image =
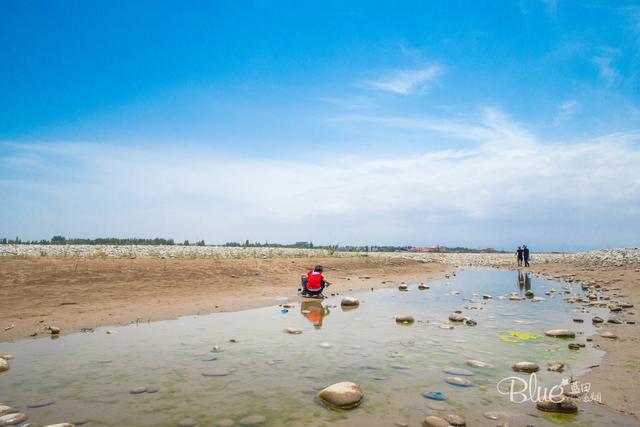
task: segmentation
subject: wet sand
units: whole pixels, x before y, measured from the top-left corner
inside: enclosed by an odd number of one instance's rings
[[[65,333],[108,325],[123,325],[135,322],[171,319],[179,316],[238,310],[282,303],[285,298],[296,300],[300,276],[317,264],[325,265],[325,277],[334,284],[324,292],[342,294],[397,285],[401,282],[424,282],[441,277],[452,268],[441,264],[400,259],[361,257],[329,258],[181,259],[138,258],[134,259],[105,258],[0,257],[0,291],[2,310],[0,314],[0,342],[33,336],[47,335],[47,325],[59,327]]]

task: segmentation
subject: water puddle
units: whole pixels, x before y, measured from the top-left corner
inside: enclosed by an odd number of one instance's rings
[[[516,272],[486,269],[460,270],[456,276],[429,284],[430,290],[418,290],[418,284],[409,284],[409,290],[388,289],[356,294],[362,303],[355,309],[340,308],[340,297],[292,303],[289,308],[273,307],[120,327],[99,328],[93,333],[72,334],[56,339],[25,340],[0,344],[0,353],[14,354],[10,370],[0,375],[0,401],[28,414],[30,420],[44,425],[57,422],[75,422],[93,426],[175,426],[187,417],[204,427],[229,419],[246,424],[266,418],[262,425],[277,426],[323,425],[374,426],[404,422],[417,427],[425,415],[460,414],[473,426],[496,426],[500,421],[487,418],[492,414],[509,420],[509,425],[636,426],[640,423],[593,405],[581,403],[578,415],[556,415],[538,411],[532,403],[515,404],[496,390],[496,384],[505,377],[517,376],[528,380],[528,373],[516,373],[510,368],[514,362],[531,361],[541,365],[537,377],[541,386],[555,385],[599,363],[602,353],[589,345],[577,352],[567,349],[568,342],[582,342],[596,330],[591,322],[573,323],[578,307],[562,301],[562,283],[533,278]],[[361,406],[349,412],[326,409],[315,397],[320,389],[340,381],[357,382],[366,394]],[[458,310],[478,323],[474,327],[455,322],[453,329],[445,329],[450,314]],[[568,328],[578,333],[573,341],[544,336],[546,329]],[[411,325],[398,324],[394,317],[399,314],[410,314],[417,320]],[[547,363],[555,360],[565,364],[564,373],[547,371]],[[488,363],[490,367],[472,367],[466,363],[470,358]],[[525,297],[528,290],[545,300],[535,302]],[[302,334],[288,334],[283,331],[289,327],[302,329]],[[580,286],[571,286],[571,293],[581,294]],[[444,401],[425,398],[445,395]],[[508,298],[513,291],[522,300]],[[558,292],[544,295],[554,287]],[[260,415],[252,420],[245,417]]]

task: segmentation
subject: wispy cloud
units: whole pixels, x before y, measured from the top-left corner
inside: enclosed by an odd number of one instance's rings
[[[56,233],[80,236],[111,235],[167,236],[219,242],[244,239],[279,241],[310,239],[318,242],[389,243],[452,243],[501,246],[524,240],[539,247],[560,248],[634,244],[640,236],[631,231],[640,212],[640,132],[626,132],[599,136],[576,143],[546,143],[498,109],[487,109],[477,118],[456,121],[413,117],[350,117],[373,126],[408,128],[425,133],[425,139],[437,134],[474,141],[472,147],[373,157],[360,153],[307,160],[279,160],[223,156],[203,146],[177,147],[163,149],[86,144],[44,144],[0,150],[3,161],[9,156],[14,160],[4,163],[0,186],[3,201],[13,208],[0,212],[3,229],[25,237],[30,233],[41,237]],[[18,159],[24,155],[32,160],[27,170]]]
[[[435,65],[430,65],[422,68],[399,70],[394,70],[377,79],[371,80],[367,80],[365,84],[373,88],[402,95],[407,95],[419,93],[424,93],[437,78],[442,75],[443,71],[442,67]]]
[[[558,106],[556,115],[554,119],[554,124],[558,125],[566,122],[573,118],[577,114],[581,111],[582,107],[580,103],[575,100],[571,99],[561,102]]]
[[[592,61],[596,66],[598,70],[600,77],[605,83],[607,86],[611,86],[616,83],[619,77],[619,73],[613,65],[615,51],[608,50],[601,55],[594,57]]]

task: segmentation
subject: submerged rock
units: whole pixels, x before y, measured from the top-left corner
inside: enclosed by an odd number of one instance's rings
[[[552,329],[554,330],[549,330],[545,332],[545,335],[552,337],[559,338],[575,338],[575,332],[565,329]]]
[[[348,307],[358,306],[360,302],[359,301],[357,298],[353,297],[344,297],[341,301],[341,305],[344,306],[350,306]]]
[[[553,372],[563,372],[564,368],[564,364],[560,362],[554,361],[556,362],[550,362],[549,361],[547,370]]]
[[[0,405],[0,416],[5,415],[11,413],[18,412],[15,410],[11,407],[7,405]]]
[[[474,385],[474,383],[469,379],[458,376],[449,376],[445,378],[445,382],[451,385],[453,385],[461,387],[470,387]]]
[[[401,291],[407,291],[408,289],[408,285],[404,284],[402,284],[398,286],[398,289]]]
[[[539,365],[533,362],[521,361],[523,362],[517,362],[512,365],[512,369],[517,372],[522,372],[531,373],[539,371]]]
[[[442,418],[437,416],[428,416],[426,417],[425,417],[422,423],[423,427],[448,427],[450,426],[449,422]]]
[[[265,416],[261,415],[250,415],[239,420],[238,422],[240,426],[250,427],[252,426],[256,426],[264,424],[267,420]]]
[[[194,420],[190,418],[186,418],[181,420],[178,422],[178,427],[197,427],[198,423]]]
[[[322,390],[318,395],[322,402],[328,406],[343,409],[351,409],[357,407],[361,402],[364,395],[360,386],[352,382],[341,382],[329,386]]]
[[[454,322],[463,322],[465,321],[465,317],[458,313],[453,313],[449,315],[448,320]]]
[[[564,413],[577,413],[578,409],[577,405],[573,401],[569,399],[565,398],[564,400],[558,403],[548,400],[541,401],[536,404],[537,409],[547,412]]]
[[[17,424],[22,422],[26,420],[28,416],[23,413],[12,413],[6,415],[0,416],[0,426],[8,426]]]
[[[605,322],[603,321],[605,320],[598,316],[596,316],[592,318],[592,323],[596,324],[601,323]]]
[[[298,334],[302,334],[303,330],[299,328],[289,327],[285,329],[285,333],[297,335]]]
[[[232,419],[222,419],[224,420],[220,420],[216,425],[218,427],[234,427],[236,424],[234,420]]]
[[[426,290],[430,289],[430,287],[426,285],[422,284],[421,283],[418,287],[419,290]]]
[[[129,391],[130,394],[141,394],[146,392],[147,390],[146,386],[139,386],[134,388]]]
[[[2,358],[0,358],[0,372],[3,372],[9,370],[10,366],[8,361]]]
[[[395,318],[396,322],[398,323],[405,324],[410,324],[414,323],[415,320],[413,316],[406,314],[404,315],[397,315]]]
[[[478,360],[473,359],[469,359],[466,363],[471,366],[477,368],[490,368],[494,367],[494,366],[488,363]]]
[[[231,372],[226,370],[214,370],[216,371],[211,371],[203,372],[201,375],[205,377],[221,377],[230,375]]]
[[[611,332],[607,331],[606,332],[602,332],[600,335],[601,337],[611,339],[617,339],[618,337],[618,336]]]

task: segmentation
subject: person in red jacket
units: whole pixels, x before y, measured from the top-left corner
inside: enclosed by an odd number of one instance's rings
[[[301,292],[303,296],[317,296],[322,297],[322,293],[325,287],[330,285],[332,283],[325,279],[323,275],[323,266],[317,265],[314,269],[307,272],[307,275],[302,277],[302,292]]]

